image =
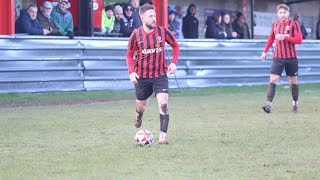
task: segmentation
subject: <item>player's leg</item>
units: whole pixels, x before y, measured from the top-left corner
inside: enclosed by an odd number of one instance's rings
[[[291,85],[291,91],[293,100],[292,105],[292,111],[293,113],[297,113],[298,111],[298,100],[299,94],[298,77],[298,63],[297,59],[290,59],[286,64],[285,68],[287,76],[288,76],[289,81]]]
[[[169,122],[169,118],[168,101],[168,94],[166,93],[158,93],[157,96],[158,106],[160,114],[160,128],[159,143],[162,144],[168,144],[167,138],[166,137],[168,129]]]
[[[272,66],[271,64],[270,77],[269,84],[267,92],[267,100],[266,104],[262,107],[265,112],[267,113],[271,113],[272,102],[274,98],[276,90],[276,86],[279,80],[280,80],[281,74],[284,68],[284,64],[281,60],[277,59],[273,59]]]
[[[160,115],[160,129],[159,140],[159,144],[168,144],[167,138],[167,134],[169,122],[169,118],[168,99],[168,79],[166,76],[164,76],[160,77],[155,79],[153,88],[156,94],[157,101],[158,103],[158,107]]]
[[[152,83],[150,83],[150,80],[146,79],[139,79],[139,80],[138,84],[135,84],[136,103],[136,112],[135,123],[135,127],[137,128],[141,127],[143,114],[146,109],[147,105],[147,99],[151,96],[153,92],[152,87]]]

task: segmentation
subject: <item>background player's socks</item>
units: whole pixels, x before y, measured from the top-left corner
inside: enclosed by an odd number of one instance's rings
[[[299,86],[296,84],[292,84],[291,87],[291,89],[293,101],[298,101],[299,91]]]
[[[161,131],[166,133],[168,128],[169,120],[169,115],[164,115],[160,114],[160,129]]]
[[[275,95],[276,88],[276,84],[270,83],[268,87],[267,94],[267,101],[272,102]]]

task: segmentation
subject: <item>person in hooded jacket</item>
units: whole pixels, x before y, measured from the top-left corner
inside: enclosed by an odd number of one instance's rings
[[[215,12],[213,15],[208,17],[206,23],[207,28],[206,29],[205,38],[223,39],[227,38],[227,33],[222,30],[221,23],[221,14],[219,12]]]
[[[197,18],[195,17],[196,11],[196,5],[194,4],[190,4],[187,11],[187,15],[183,18],[182,30],[184,38],[189,39],[196,39],[199,37],[198,26],[199,26],[199,22]]]

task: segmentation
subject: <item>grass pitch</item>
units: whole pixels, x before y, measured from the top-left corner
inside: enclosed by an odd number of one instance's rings
[[[174,93],[170,95],[169,105],[170,119],[168,138],[170,145],[161,145],[155,144],[148,148],[136,147],[133,142],[134,135],[137,131],[133,123],[133,119],[135,110],[133,92],[127,91],[107,91],[37,94],[28,93],[24,94],[0,94],[0,104],[4,107],[9,104],[13,107],[22,105],[26,107],[0,109],[0,179],[164,179],[318,179],[320,175],[320,85],[300,85],[299,114],[291,114],[291,91],[278,86],[271,115],[263,113],[261,107],[265,100],[266,86],[211,88],[183,90],[182,94]],[[159,115],[155,99],[151,98],[148,108],[144,115],[142,128],[152,131],[157,142],[159,130]],[[97,103],[82,104],[83,101]]]

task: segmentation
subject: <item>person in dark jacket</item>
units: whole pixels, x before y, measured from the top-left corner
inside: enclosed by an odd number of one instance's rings
[[[120,5],[116,5],[114,8],[114,12],[115,20],[114,26],[112,32],[113,33],[122,33],[121,30],[121,25],[123,24],[123,20],[122,18],[123,14],[123,10],[121,6]],[[122,37],[122,34],[121,35]]]
[[[198,37],[198,30],[199,22],[197,18],[195,16],[196,12],[196,8],[195,4],[190,4],[187,11],[187,15],[183,18],[182,30],[184,37],[184,38],[188,39],[197,39]]]
[[[205,38],[226,39],[225,38],[227,37],[227,33],[222,30],[221,25],[221,19],[222,21],[221,14],[217,12],[212,15],[214,16],[209,16],[207,19],[206,24],[207,28],[206,29]]]
[[[238,12],[236,16],[237,16],[237,18],[234,23],[233,26],[234,24],[233,28],[235,32],[237,32],[238,35],[237,38],[242,39],[250,39],[249,28],[246,22],[245,23],[245,18],[243,14],[240,12]]]
[[[20,16],[15,23],[15,33],[26,33],[30,35],[47,35],[51,33],[52,32],[48,29],[43,28],[40,23],[36,18],[37,16],[37,10],[38,12],[37,6],[31,5],[26,9],[28,10],[21,10],[20,15]]]
[[[222,19],[221,27],[224,32],[226,32],[227,36],[226,39],[232,39],[237,37],[237,33],[233,30],[231,22],[231,16],[230,14],[226,12],[226,13],[223,14]]]
[[[299,22],[302,35],[302,38],[305,39],[307,38],[308,34],[304,25],[304,24],[301,19],[299,14],[296,14],[293,19],[295,21]]]
[[[135,30],[134,29],[138,28],[138,26],[139,22],[135,21],[132,16],[132,8],[130,4],[126,4],[123,9],[124,13],[122,18],[123,20],[123,22],[121,26],[121,30],[123,37],[130,37],[131,33]]]
[[[50,34],[51,35],[60,35],[60,31],[53,19],[51,17],[51,12],[53,7],[51,3],[52,2],[47,1],[46,0],[40,8],[40,11],[38,11],[37,18],[38,20],[42,26],[43,27],[47,28],[52,30]]]

